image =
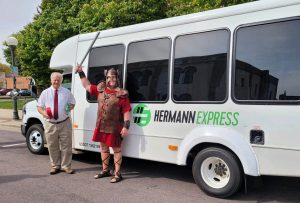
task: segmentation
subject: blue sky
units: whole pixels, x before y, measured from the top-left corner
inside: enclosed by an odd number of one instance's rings
[[[37,15],[37,8],[40,4],[42,0],[0,0],[0,6],[1,10],[0,19],[0,63],[4,63],[7,64],[3,54],[3,47],[4,49],[3,43],[10,35],[19,31],[23,29],[24,26],[33,21],[33,18],[36,13]]]

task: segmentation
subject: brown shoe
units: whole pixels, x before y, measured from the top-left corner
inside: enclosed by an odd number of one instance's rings
[[[53,175],[59,173],[59,169],[53,168],[51,168],[50,173],[50,175]]]
[[[68,174],[74,174],[76,172],[74,170],[70,169],[63,169],[64,172]]]
[[[118,173],[115,173],[114,177],[113,175],[110,181],[110,183],[117,183],[121,181],[123,179],[121,174],[119,173],[121,172],[116,172]]]
[[[109,171],[104,170],[102,171],[98,174],[97,174],[93,177],[96,179],[106,177],[112,176],[111,172],[108,170]]]

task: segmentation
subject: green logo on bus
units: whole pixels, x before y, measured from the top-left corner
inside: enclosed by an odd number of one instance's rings
[[[151,112],[148,107],[144,104],[140,104],[136,106],[133,111],[133,117],[134,123],[135,123],[141,127],[147,126],[149,123],[151,119]]]

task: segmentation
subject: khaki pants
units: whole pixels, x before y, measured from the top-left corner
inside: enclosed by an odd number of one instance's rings
[[[71,122],[70,118],[65,121],[61,123],[57,124],[53,124],[51,123],[46,121],[44,126],[45,130],[45,135],[47,142],[49,154],[51,165],[52,168],[61,169],[59,168],[66,169],[71,169],[72,153],[72,129]]]

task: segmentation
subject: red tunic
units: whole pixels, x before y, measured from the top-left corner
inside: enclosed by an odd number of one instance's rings
[[[101,126],[96,126],[94,132],[92,139],[92,141],[96,142],[100,142],[105,144],[110,147],[120,147],[122,143],[118,142],[117,136],[121,136],[120,135],[116,135],[112,133],[104,133],[99,131],[99,127]],[[119,98],[119,100],[118,104],[122,113],[123,114],[131,110],[130,103],[128,98]],[[97,90],[97,86],[95,85],[91,85],[90,90],[90,94],[98,96],[100,94]],[[117,92],[106,88],[105,90],[107,94],[111,94]],[[117,131],[121,132],[122,128],[123,127],[119,126],[119,130]]]

